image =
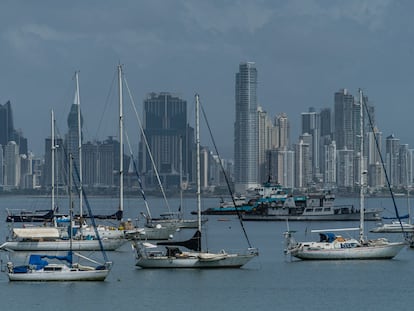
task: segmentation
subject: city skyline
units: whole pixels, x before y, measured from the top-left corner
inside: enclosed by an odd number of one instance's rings
[[[360,86],[377,108],[378,125],[386,137],[393,133],[403,141],[414,146],[414,138],[410,136],[412,86],[413,82],[411,61],[412,49],[410,40],[413,23],[410,14],[414,6],[410,1],[395,5],[393,1],[257,1],[200,2],[178,1],[133,1],[122,7],[115,1],[91,4],[81,1],[59,4],[49,1],[26,3],[8,1],[0,4],[0,41],[2,49],[0,84],[0,104],[10,100],[14,108],[15,128],[21,129],[29,142],[29,147],[38,157],[44,153],[42,140],[49,132],[49,113],[52,108],[56,111],[57,124],[63,125],[73,99],[73,73],[80,69],[80,93],[87,140],[103,139],[116,133],[116,126],[107,134],[99,125],[100,116],[95,113],[104,109],[113,74],[118,63],[124,64],[135,101],[140,104],[149,92],[168,92],[177,93],[190,104],[195,93],[199,93],[215,132],[229,135],[217,135],[218,146],[225,158],[233,157],[233,146],[228,143],[232,136],[235,118],[234,99],[234,73],[241,61],[254,61],[260,73],[258,84],[258,102],[270,116],[285,112],[289,118],[292,128],[292,140],[299,135],[300,114],[309,108],[331,107],[333,93],[344,87],[354,94]]]

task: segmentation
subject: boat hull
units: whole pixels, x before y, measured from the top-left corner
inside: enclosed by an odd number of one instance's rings
[[[8,241],[4,243],[0,246],[0,249],[4,250],[15,251],[67,251],[71,250],[76,251],[100,251],[101,247],[99,241],[100,240],[88,240],[72,241],[72,248],[69,240],[61,240],[57,241]],[[126,239],[108,239],[104,240],[101,240],[103,249],[106,251],[114,251],[119,248],[126,243]]]
[[[244,214],[241,216],[243,221],[287,221],[285,220],[294,221],[360,221],[360,213],[351,213],[349,214],[331,214],[309,215],[282,215],[284,214],[276,215],[266,215]],[[370,212],[366,212],[364,216],[366,221],[379,221],[381,218],[377,210]]]
[[[196,257],[186,258],[168,257],[164,256],[160,257],[153,257],[139,258],[136,263],[136,266],[146,269],[169,269],[173,268],[180,269],[178,268],[197,269],[210,269],[233,268],[239,268],[243,266],[249,262],[253,257],[257,256],[256,254],[242,255],[238,255],[228,254],[220,257],[214,258],[204,258]]]
[[[9,281],[35,281],[39,282],[50,281],[104,281],[109,274],[109,270],[94,270],[90,271],[75,271],[53,272],[40,272],[16,273],[8,273]]]
[[[387,259],[391,259],[395,257],[401,250],[401,249],[407,245],[404,243],[388,243],[383,245],[363,246],[351,248],[328,249],[308,248],[304,247],[304,248],[295,249],[290,251],[290,254],[294,257],[304,260],[364,260]]]

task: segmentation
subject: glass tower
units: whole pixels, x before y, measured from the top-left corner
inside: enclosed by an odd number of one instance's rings
[[[235,145],[234,149],[235,169],[235,192],[243,192],[248,188],[255,187],[258,183],[258,135],[257,90],[257,71],[254,62],[246,62],[239,65],[239,71],[236,75],[235,92],[236,111],[235,124]]]

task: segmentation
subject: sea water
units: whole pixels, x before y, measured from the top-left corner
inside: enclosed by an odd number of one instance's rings
[[[144,270],[135,267],[134,253],[128,242],[120,250],[106,253],[114,263],[112,271],[105,282],[63,282],[43,283],[9,282],[6,273],[0,273],[1,310],[172,310],[238,310],[330,310],[409,310],[413,301],[414,249],[405,248],[392,260],[313,262],[294,260],[284,254],[283,232],[288,228],[295,231],[298,240],[319,238],[310,234],[311,229],[351,227],[359,226],[357,222],[245,222],[244,226],[251,246],[259,248],[260,255],[241,269],[213,270]],[[236,216],[208,216],[205,233],[210,250],[245,248],[249,246]],[[0,241],[5,241],[9,224],[5,222],[7,208],[45,209],[51,199],[43,198],[1,196],[0,201]],[[88,198],[93,211],[113,213],[118,206],[116,198]],[[140,218],[141,212],[146,213],[145,206],[140,198],[126,198],[124,216],[133,219]],[[385,209],[384,215],[393,215],[392,201],[385,199],[367,199],[367,208],[381,207]],[[160,198],[149,198],[149,205],[154,216],[166,211],[166,204]],[[189,213],[196,208],[195,199],[185,199],[182,206],[189,218],[194,216]],[[219,198],[203,199],[203,209],[219,204]],[[177,238],[188,238],[195,231],[185,229],[177,233]],[[400,198],[397,202],[401,214],[406,213],[406,202]],[[169,201],[170,208],[176,212],[180,203],[178,199]],[[358,199],[337,199],[337,203],[345,203],[358,204]],[[374,237],[385,234],[370,234],[368,231],[376,222],[367,222],[367,235]],[[388,234],[388,239],[395,240],[402,239],[399,234]],[[4,251],[1,255],[3,263],[8,259]],[[60,212],[68,210],[63,204]]]

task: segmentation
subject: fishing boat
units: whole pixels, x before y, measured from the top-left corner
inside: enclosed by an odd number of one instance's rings
[[[359,228],[327,229],[323,230],[311,230],[320,234],[320,241],[297,242],[293,236],[293,232],[289,230],[284,233],[286,244],[285,253],[302,260],[340,260],[363,259],[392,259],[406,246],[406,242],[390,242],[384,238],[380,238],[373,240],[369,240],[365,238],[364,229],[364,213],[360,213],[360,223]],[[359,156],[360,164],[360,177],[359,181],[360,191],[360,210],[364,210],[364,197],[366,180],[366,171],[364,170],[363,143],[363,101],[362,90],[359,90],[360,94],[360,152]],[[343,232],[351,230],[359,230],[359,239],[343,237],[335,232]]]
[[[197,155],[196,159],[197,163],[197,191],[198,229],[192,238],[186,241],[178,242],[171,241],[169,242],[160,242],[156,245],[146,242],[135,241],[134,245],[136,256],[136,266],[143,268],[193,268],[197,269],[220,268],[238,268],[243,266],[253,258],[258,255],[257,249],[251,247],[249,242],[249,248],[244,253],[229,253],[223,250],[220,252],[214,253],[202,250],[201,231],[202,227],[201,216],[200,158],[200,145],[199,122],[199,98],[197,94],[195,97],[196,105],[196,145]],[[158,250],[161,245],[166,246],[166,250]],[[179,246],[184,246],[187,250],[180,249]]]
[[[70,226],[69,250],[66,256],[59,256],[43,254],[31,254],[27,265],[21,265],[15,266],[11,260],[7,264],[7,274],[10,281],[104,281],[108,275],[110,271],[112,263],[108,261],[104,250],[101,244],[100,249],[104,256],[105,262],[104,264],[100,264],[94,260],[80,254],[73,252],[72,245],[72,235],[73,231],[71,225]],[[88,266],[80,264],[79,262],[75,263],[73,259],[74,255],[94,263],[98,265],[94,266]],[[71,194],[70,195],[70,215],[73,214]],[[71,155],[70,174],[72,176],[72,157]],[[50,262],[46,259],[59,261],[59,263]],[[96,233],[99,240],[99,234],[97,231]],[[72,225],[72,215],[70,223]]]

